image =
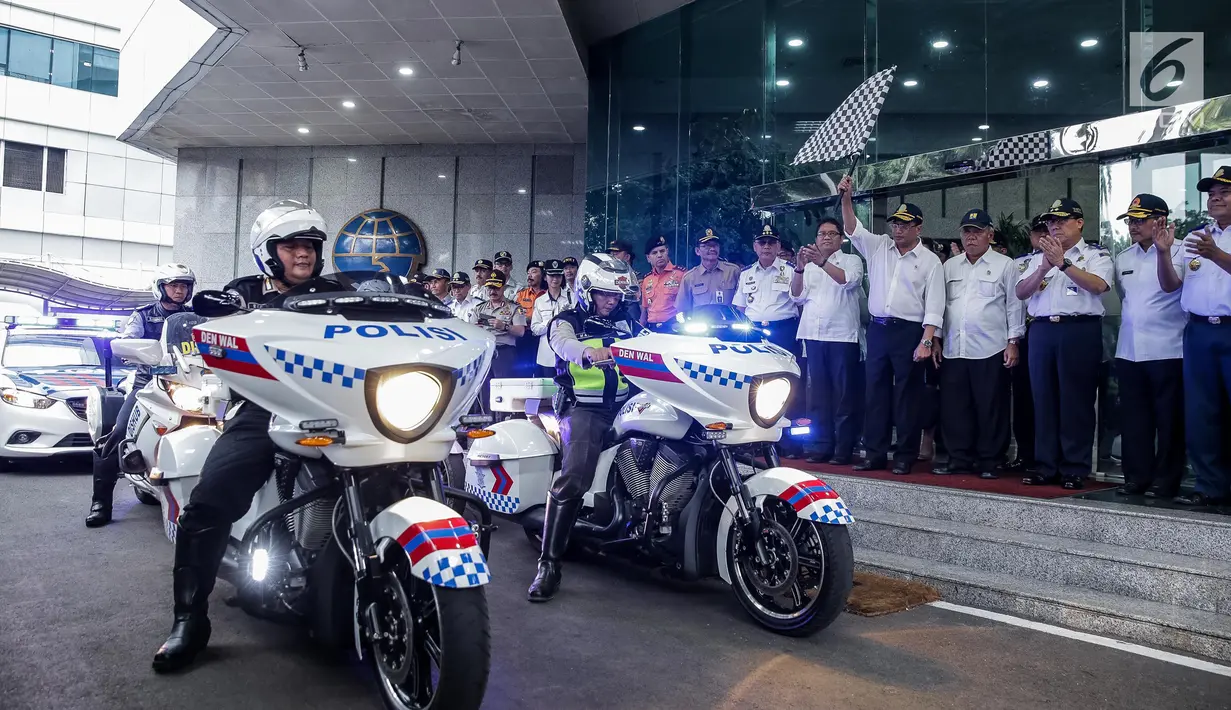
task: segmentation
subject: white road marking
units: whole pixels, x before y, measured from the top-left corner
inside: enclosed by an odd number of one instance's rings
[[[1123,641],[985,610],[941,601],[928,604],[938,608],[988,619],[1006,624],[1085,642],[1227,677],[1231,677],[1231,667]]]

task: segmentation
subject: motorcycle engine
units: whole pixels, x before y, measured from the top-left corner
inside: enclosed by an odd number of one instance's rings
[[[286,525],[297,545],[305,551],[317,552],[324,548],[332,536],[332,516],[336,499],[327,497],[314,501],[291,512],[286,515]],[[305,466],[279,466],[276,474],[280,501],[284,503],[289,500],[328,483],[328,480],[315,480],[311,469]]]
[[[693,456],[690,448],[681,446],[677,448],[673,443],[650,439],[630,439],[621,446],[615,457],[615,464],[622,483],[636,514],[643,519],[651,512],[657,513],[659,534],[669,534],[675,517],[691,498],[697,479],[695,472],[689,469]],[[661,485],[661,490],[657,502],[657,507],[652,511],[650,497]]]

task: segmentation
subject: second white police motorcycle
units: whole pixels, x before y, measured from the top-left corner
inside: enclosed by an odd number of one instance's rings
[[[729,306],[708,306],[698,309],[671,334],[648,334],[616,342],[610,349],[621,374],[642,391],[630,398],[617,415],[571,538],[579,547],[642,561],[688,581],[717,576],[730,585],[743,608],[762,626],[785,635],[808,636],[826,627],[842,612],[853,583],[853,555],[847,526],[854,520],[839,494],[812,474],[780,465],[774,444],[791,423],[783,417],[792,391],[799,386],[799,367],[791,354],[762,339],[762,332]],[[555,390],[549,380],[493,381],[493,410],[508,402],[530,417],[503,421],[478,434],[467,453],[466,487],[497,513],[516,518],[537,545],[548,491],[561,465],[559,425],[547,401]],[[495,402],[500,391],[506,402]]]
[[[494,354],[494,342],[485,331],[451,317],[447,308],[404,279],[386,274],[340,273],[327,276],[339,290],[288,295],[280,308],[245,310],[220,292],[203,292],[193,300],[196,313],[173,317],[164,333],[165,344],[135,340],[116,342],[115,353],[161,370],[138,399],[132,432],[122,448],[132,469],[148,466],[148,480],[162,491],[168,536],[174,536],[179,509],[186,504],[223,422],[247,401],[272,412],[269,434],[279,451],[269,481],[257,494],[249,511],[231,528],[231,541],[219,575],[237,587],[239,605],[254,616],[303,622],[326,647],[352,648],[375,667],[385,705],[391,708],[479,708],[485,690],[490,663],[490,635],[484,587],[491,578],[485,554],[489,526],[473,526],[438,500],[465,494],[446,490],[441,466],[455,440],[454,427],[473,402]],[[196,347],[175,340],[188,325]],[[436,500],[413,494],[423,480]],[[156,436],[141,436],[151,422]]]

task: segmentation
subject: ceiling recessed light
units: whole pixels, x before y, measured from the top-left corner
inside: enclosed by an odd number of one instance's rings
[[[982,137],[977,136],[971,138],[972,142],[980,142],[984,140]]]
[[[903,86],[908,87],[913,87],[917,86],[919,82],[916,80],[910,79],[903,82]]]
[[[1181,86],[1184,82],[1178,79],[1170,81],[1166,85],[1167,87],[1171,87],[1173,88]]]
[[[802,39],[797,38],[793,38],[787,41],[788,46],[793,47],[799,47],[803,46],[804,42]]]
[[[780,79],[775,82],[777,86],[782,87],[789,86],[790,81],[786,79]]]
[[[932,42],[932,47],[936,49],[943,49],[949,47],[949,42],[945,40],[937,40]]]
[[[1045,88],[1049,85],[1049,81],[1045,79],[1038,79],[1033,82],[1033,88]]]
[[[357,159],[353,157],[348,157],[347,160],[352,163],[357,162]]]
[[[414,72],[412,67],[407,66],[403,66],[398,69],[398,72],[400,75],[407,76],[413,75]]]
[[[83,61],[85,62],[82,62],[82,65],[86,67],[92,67],[92,63],[87,61]]]
[[[1099,43],[1099,39],[1089,38],[1081,41],[1080,46],[1086,48],[1097,46]]]
[[[874,142],[878,139],[877,138],[873,136],[873,137],[868,138],[869,142]]]
[[[990,129],[990,125],[986,124],[982,124],[978,126],[979,131],[980,130],[984,130],[985,131]]]
[[[355,108],[355,102],[348,100],[342,102],[342,107],[350,109]]]
[[[448,177],[444,174],[438,174],[438,179],[445,179]]]
[[[632,130],[640,132],[646,130],[645,126],[643,125],[637,124],[639,125],[633,125]]]
[[[309,133],[309,129],[306,127],[302,126],[297,128],[298,133],[302,134],[306,134]]]
[[[763,137],[763,139],[770,139],[772,138],[772,134],[764,134]]]
[[[517,191],[518,194],[526,194],[527,190],[524,188],[519,188]]]

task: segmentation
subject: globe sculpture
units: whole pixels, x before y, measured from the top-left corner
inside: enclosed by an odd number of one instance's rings
[[[416,272],[425,261],[426,249],[422,234],[409,218],[396,211],[381,209],[364,211],[350,219],[339,231],[333,247],[333,262],[338,271],[371,271],[388,272],[407,277]]]

